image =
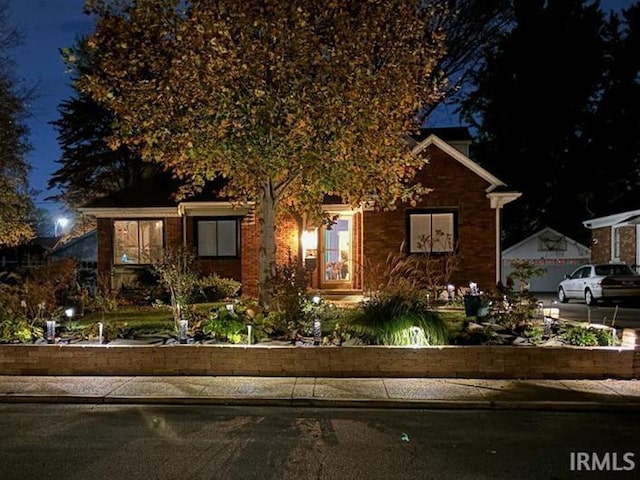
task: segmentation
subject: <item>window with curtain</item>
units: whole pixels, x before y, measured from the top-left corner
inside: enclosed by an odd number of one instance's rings
[[[124,265],[140,265],[151,264],[156,261],[159,261],[162,257],[164,245],[163,236],[163,220],[118,220],[114,222],[114,238],[113,236],[114,263]]]
[[[239,249],[238,241],[239,237],[239,223],[237,218],[225,218],[223,219],[206,219],[198,220],[196,224],[197,234],[197,251],[199,256],[206,257],[237,257]]]
[[[407,232],[407,243],[409,253],[448,253],[454,251],[457,240],[457,216],[456,212],[450,211],[437,211],[425,209],[408,211]]]

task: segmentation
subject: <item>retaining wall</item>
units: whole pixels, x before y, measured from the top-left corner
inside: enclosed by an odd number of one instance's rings
[[[68,345],[1,345],[0,350],[0,375],[233,375],[266,376],[361,377],[429,377],[559,379],[595,379],[610,378],[625,379],[640,378],[640,351],[636,348],[602,347],[596,348],[574,347],[482,346],[452,346],[417,348],[403,347],[320,347],[189,345],[148,346]]]

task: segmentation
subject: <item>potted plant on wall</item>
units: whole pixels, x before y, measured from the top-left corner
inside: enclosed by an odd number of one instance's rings
[[[482,305],[482,300],[478,286],[476,282],[470,282],[468,292],[463,295],[463,302],[465,310],[465,314],[467,317],[474,316],[478,316],[479,311]]]

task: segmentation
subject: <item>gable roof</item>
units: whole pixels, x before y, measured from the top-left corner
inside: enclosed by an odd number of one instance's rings
[[[433,144],[438,148],[489,183],[490,185],[486,190],[487,193],[491,192],[498,188],[506,187],[506,184],[496,177],[458,150],[443,140],[435,133],[431,133],[413,148],[412,153],[416,156]]]
[[[522,240],[507,248],[503,250],[503,255],[507,255],[513,251],[515,251],[533,239],[541,236],[545,234],[550,234],[556,237],[564,238],[570,243],[587,251],[590,251],[589,247],[577,241],[570,238],[556,230],[550,227],[546,227],[528,236]]]
[[[218,202],[226,202],[230,200],[217,194],[228,181],[220,177],[209,182],[200,193],[181,200],[176,200],[175,195],[180,187],[180,181],[167,172],[162,172],[105,197],[98,198],[78,209],[83,213],[94,215],[100,213],[103,217],[106,211],[118,212],[120,217],[129,213],[138,216],[179,216],[182,207],[189,203]],[[502,205],[519,197],[521,193],[504,191],[507,185],[439,136],[443,134],[450,142],[471,142],[471,137],[466,127],[445,127],[441,128],[426,128],[410,138],[413,144],[412,155],[418,155],[432,144],[490,184],[485,190],[488,194],[501,197],[492,199],[492,205],[497,202]]]
[[[592,229],[614,226],[635,225],[640,224],[640,209],[638,210],[632,210],[587,220],[582,222],[585,228]]]

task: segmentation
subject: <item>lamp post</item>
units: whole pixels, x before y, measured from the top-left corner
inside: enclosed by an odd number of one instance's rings
[[[69,223],[69,219],[65,217],[59,217],[61,218],[57,218],[54,224],[54,237],[58,238],[58,227],[62,230],[67,227]]]

